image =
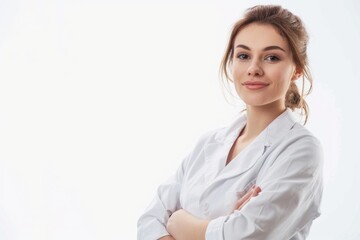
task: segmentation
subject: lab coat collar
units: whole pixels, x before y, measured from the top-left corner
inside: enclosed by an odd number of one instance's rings
[[[297,123],[297,120],[294,114],[291,109],[287,108],[286,111],[285,111],[269,124],[269,126],[265,129],[266,133],[265,141],[264,143],[266,147],[270,147],[275,141],[284,137],[288,132],[288,131],[294,127],[295,123]]]
[[[242,174],[252,168],[270,146],[276,141],[284,137],[289,130],[293,127],[296,122],[292,112],[289,108],[285,111],[274,120],[254,139],[252,143],[243,150],[242,156],[246,158],[239,159],[236,158],[230,162],[228,167],[224,167],[230,150],[241,130],[245,126],[247,118],[245,113],[241,114],[229,127],[219,130],[214,137],[215,141],[210,141],[204,146],[205,162],[207,169],[205,176],[205,179],[208,183],[208,191],[215,183],[234,176]]]
[[[259,135],[259,137],[264,135],[264,145],[267,147],[271,146],[274,141],[284,135],[287,131],[291,129],[297,121],[295,116],[291,109],[288,108],[269,124]],[[214,138],[216,142],[228,144],[229,143],[234,143],[234,142],[247,122],[247,117],[246,112],[242,112],[228,127],[224,128],[217,132]]]

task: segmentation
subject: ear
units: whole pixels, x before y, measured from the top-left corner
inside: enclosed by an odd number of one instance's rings
[[[302,76],[302,69],[298,68],[296,68],[291,78],[292,81],[294,81],[298,79]]]

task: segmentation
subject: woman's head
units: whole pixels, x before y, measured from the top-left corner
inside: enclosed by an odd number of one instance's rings
[[[244,17],[237,22],[235,24],[232,30],[225,54],[224,55],[220,68],[221,73],[230,81],[234,81],[234,69],[232,68],[246,66],[243,64],[236,65],[237,56],[235,56],[237,51],[236,46],[236,42],[240,32],[245,29],[247,32],[250,26],[271,26],[285,41],[288,47],[291,60],[294,65],[296,78],[292,78],[288,86],[284,99],[285,106],[294,110],[297,108],[302,110],[306,118],[305,123],[308,115],[308,107],[304,99],[304,90],[300,93],[294,81],[301,75],[303,76],[303,86],[304,84],[304,77],[309,81],[310,85],[308,92],[306,94],[310,93],[312,85],[312,78],[308,67],[307,50],[308,36],[305,28],[300,18],[296,16],[287,10],[279,6],[269,5],[259,5],[247,10]],[[260,70],[263,66],[261,60],[258,64]],[[267,37],[264,33],[263,38],[266,39]],[[268,62],[264,62],[266,68]],[[240,41],[245,38],[241,37]],[[232,72],[231,76],[230,78],[230,72]]]

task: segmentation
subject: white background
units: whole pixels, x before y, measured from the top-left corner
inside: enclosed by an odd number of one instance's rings
[[[53,0],[0,0],[0,240],[15,239],[136,239],[136,221],[153,197],[157,186],[172,174],[203,132],[228,124],[242,105],[237,103],[230,104],[225,101],[218,75],[218,69],[232,25],[249,6],[270,1],[165,1]],[[348,240],[360,239],[360,176],[359,137],[360,39],[360,3],[355,0],[338,1],[271,1],[282,5],[301,17],[304,21],[310,34],[309,57],[315,81],[313,94],[308,99],[311,109],[308,127],[322,142],[325,152],[325,188],[322,207],[322,216],[314,222],[309,239]]]

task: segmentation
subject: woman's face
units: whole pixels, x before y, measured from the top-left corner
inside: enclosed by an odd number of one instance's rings
[[[296,67],[292,59],[292,54],[287,42],[277,31],[274,27],[268,24],[264,24],[252,23],[243,28],[237,35],[234,42],[234,53],[231,65],[231,69],[236,90],[240,98],[245,102],[247,106],[271,106],[285,108],[285,96],[291,82],[299,77],[299,74],[295,74]]]

